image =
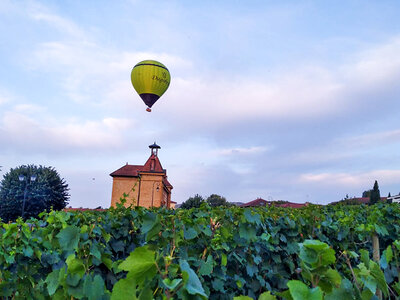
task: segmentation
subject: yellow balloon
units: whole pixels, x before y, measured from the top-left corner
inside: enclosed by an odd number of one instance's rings
[[[131,81],[134,88],[139,95],[147,106],[148,106],[147,110],[150,111],[152,110],[150,109],[153,105],[165,92],[168,88],[170,83],[170,74],[167,68],[162,63],[152,60],[146,60],[140,62],[133,67],[131,74]]]

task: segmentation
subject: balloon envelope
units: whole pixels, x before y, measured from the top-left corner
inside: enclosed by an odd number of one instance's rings
[[[162,63],[152,60],[146,60],[140,62],[133,67],[131,74],[131,81],[133,86],[136,91],[140,96],[146,105],[150,108],[165,92],[168,88],[170,83],[170,74],[167,68]]]

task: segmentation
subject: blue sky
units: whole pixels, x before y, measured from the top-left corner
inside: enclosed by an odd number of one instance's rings
[[[159,156],[173,186],[173,200],[180,202],[197,193],[206,196],[215,193],[225,196],[229,201],[251,201],[257,197],[298,202],[328,203],[348,196],[359,196],[378,180],[382,195],[400,193],[400,5],[398,1],[262,1],[16,1],[0,0],[0,162],[2,175],[15,166],[32,163],[55,167],[70,186],[70,205],[77,207],[106,207],[110,204],[112,181],[109,174],[126,163],[143,164],[149,156],[148,146],[155,141],[162,147]],[[169,68],[172,78],[170,87],[149,114],[131,86],[130,71],[137,62],[146,59],[157,59]]]

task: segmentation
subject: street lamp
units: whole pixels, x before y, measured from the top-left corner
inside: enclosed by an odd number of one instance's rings
[[[34,174],[30,176],[30,180],[28,183],[28,179],[23,175],[19,175],[18,179],[19,179],[20,183],[21,182],[25,181],[24,198],[23,200],[22,213],[22,218],[24,217],[26,198],[27,198],[28,188],[29,183],[34,182],[36,181],[37,177],[38,176]]]
[[[159,183],[158,182],[154,182],[153,182],[152,197],[151,205],[153,208],[154,193],[154,187],[156,183],[157,183],[156,191],[158,192],[159,190]]]

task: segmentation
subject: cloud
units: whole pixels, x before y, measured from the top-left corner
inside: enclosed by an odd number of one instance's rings
[[[46,109],[43,107],[38,105],[26,103],[27,104],[19,104],[14,107],[14,111],[21,113],[30,114],[41,112],[45,111]]]
[[[376,180],[387,185],[400,182],[400,170],[372,170],[374,171],[355,173],[334,173],[330,172],[322,173],[312,173],[302,174],[299,179],[300,182],[312,183],[320,185],[329,186],[335,186],[339,185],[351,187],[357,186],[369,186]]]
[[[249,155],[253,154],[262,153],[268,150],[267,147],[255,146],[253,147],[243,147],[231,148],[221,149],[213,151],[213,153],[223,156],[240,155]]]
[[[162,61],[172,72],[172,81],[169,90],[155,106],[155,110],[159,109],[160,119],[164,120],[170,130],[175,130],[184,124],[187,131],[195,130],[206,131],[217,126],[223,131],[240,122],[268,124],[275,123],[279,124],[331,120],[340,114],[347,115],[370,106],[366,104],[382,102],[380,107],[385,107],[384,102],[390,100],[378,98],[377,90],[394,90],[390,81],[400,78],[400,43],[398,37],[394,37],[385,44],[376,46],[352,56],[350,61],[332,67],[314,63],[293,65],[288,69],[277,69],[243,76],[233,73],[224,74],[202,68],[202,72],[198,72],[198,63],[185,56],[179,56],[169,52],[134,52],[116,49],[102,45],[91,38],[81,39],[80,34],[90,36],[72,22],[44,9],[30,13],[35,20],[40,20],[64,30],[73,39],[43,42],[33,49],[33,58],[25,62],[31,69],[60,74],[59,83],[69,99],[79,103],[101,104],[114,110],[139,109],[142,104],[131,87],[129,75],[134,64],[141,60],[151,58]],[[254,132],[259,132],[262,128],[255,128]]]
[[[38,120],[20,112],[6,112],[0,122],[0,132],[1,140],[4,141],[5,148],[13,149],[13,151],[45,151],[45,153],[62,151],[66,153],[72,151],[106,151],[108,150],[121,148],[125,145],[123,134],[125,130],[131,129],[134,124],[131,120],[112,118],[105,118],[99,121],[56,120],[50,118]]]
[[[9,102],[13,101],[15,97],[9,92],[4,89],[0,88],[0,105],[2,105]]]
[[[350,137],[338,139],[337,142],[339,142],[342,146],[346,146],[353,149],[356,148],[361,148],[366,146],[370,147],[373,146],[377,147],[400,142],[400,129],[396,129],[394,130],[390,130],[371,133]]]

